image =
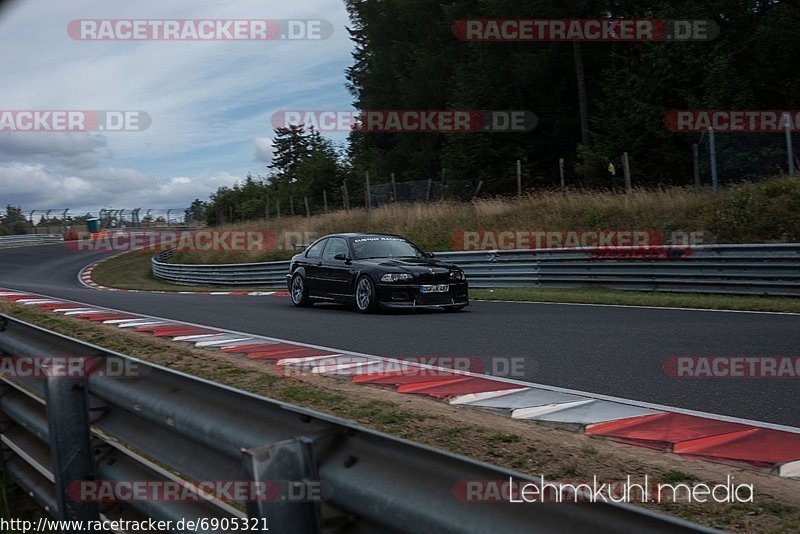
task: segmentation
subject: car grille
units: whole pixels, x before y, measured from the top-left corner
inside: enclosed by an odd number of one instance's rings
[[[449,303],[453,296],[449,293],[432,293],[430,294],[420,294],[416,295],[416,303],[420,305],[434,305],[445,304]]]
[[[449,281],[449,272],[445,273],[422,273],[418,275],[419,281],[423,283],[428,284],[445,283]]]

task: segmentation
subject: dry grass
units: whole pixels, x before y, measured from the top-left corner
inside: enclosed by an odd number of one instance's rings
[[[800,204],[800,181],[796,178],[779,178],[755,184],[748,183],[722,191],[716,197],[709,191],[696,192],[689,188],[638,189],[626,195],[611,191],[567,190],[530,192],[519,198],[500,198],[482,199],[467,203],[451,201],[430,203],[388,205],[369,211],[357,209],[307,217],[287,217],[225,225],[226,229],[260,229],[274,233],[285,248],[270,252],[232,253],[178,253],[172,261],[187,263],[228,263],[285,259],[293,255],[285,244],[333,232],[356,231],[384,232],[404,235],[426,249],[436,251],[451,250],[450,236],[456,231],[483,229],[572,230],[586,229],[603,230],[638,229],[668,234],[674,231],[705,231],[726,243],[763,242],[786,242],[800,240],[800,213],[795,207]]]

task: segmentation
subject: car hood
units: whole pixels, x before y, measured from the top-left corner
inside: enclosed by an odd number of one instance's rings
[[[441,272],[459,269],[456,265],[442,262],[435,259],[427,258],[412,258],[377,258],[357,260],[360,263],[370,265],[384,269],[388,271],[404,271],[413,273],[428,272],[431,268],[436,272]]]

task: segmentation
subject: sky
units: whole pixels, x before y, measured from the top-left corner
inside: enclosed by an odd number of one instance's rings
[[[70,208],[72,214],[95,212],[100,208],[185,209],[194,198],[207,199],[219,186],[229,186],[249,173],[265,175],[272,155],[272,113],[283,110],[352,109],[352,97],[346,91],[344,70],[351,65],[353,46],[346,31],[347,15],[342,0],[168,0],[69,0],[16,0],[0,9],[0,110],[137,110],[146,112],[153,121],[145,131],[29,132],[0,131],[0,208],[10,203],[27,211]],[[325,40],[191,41],[105,41],[72,39],[67,31],[69,22],[78,19],[321,19],[333,25],[332,35]]]

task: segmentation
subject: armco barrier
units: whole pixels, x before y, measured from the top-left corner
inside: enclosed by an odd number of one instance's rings
[[[471,287],[481,288],[504,287],[574,287],[591,285],[630,290],[800,296],[800,244],[745,244],[741,245],[707,245],[691,247],[669,246],[647,248],[623,247],[595,249],[551,249],[496,251],[436,252],[436,258],[453,263],[464,269]],[[155,255],[152,260],[153,273],[157,277],[176,284],[197,285],[284,287],[289,265],[287,261],[241,264],[177,264],[165,262],[173,253],[167,251]]]
[[[63,236],[60,234],[25,234],[23,235],[12,235],[0,236],[0,247],[8,245],[26,245],[43,244],[58,243],[63,241]]]
[[[125,369],[125,376],[108,373],[66,377],[26,378],[3,375],[0,408],[5,419],[0,434],[5,450],[5,468],[20,486],[57,518],[77,520],[150,518],[164,521],[245,518],[264,522],[271,532],[432,532],[627,532],[648,533],[715,532],[700,526],[632,506],[607,503],[516,504],[507,502],[462,502],[452,491],[460,481],[507,481],[509,477],[537,484],[537,479],[363,428],[358,424],[229,388],[94,346],[0,314],[0,358],[4,369],[14,369],[14,358],[51,355],[92,357],[96,369]],[[271,500],[254,502],[195,499],[182,502],[132,499],[121,503],[88,503],[74,497],[75,480],[193,483],[205,481],[286,482],[296,490],[289,494],[309,496],[308,488],[322,487],[323,503],[316,499],[292,500],[283,490]],[[195,532],[232,531],[225,528],[198,528]]]

